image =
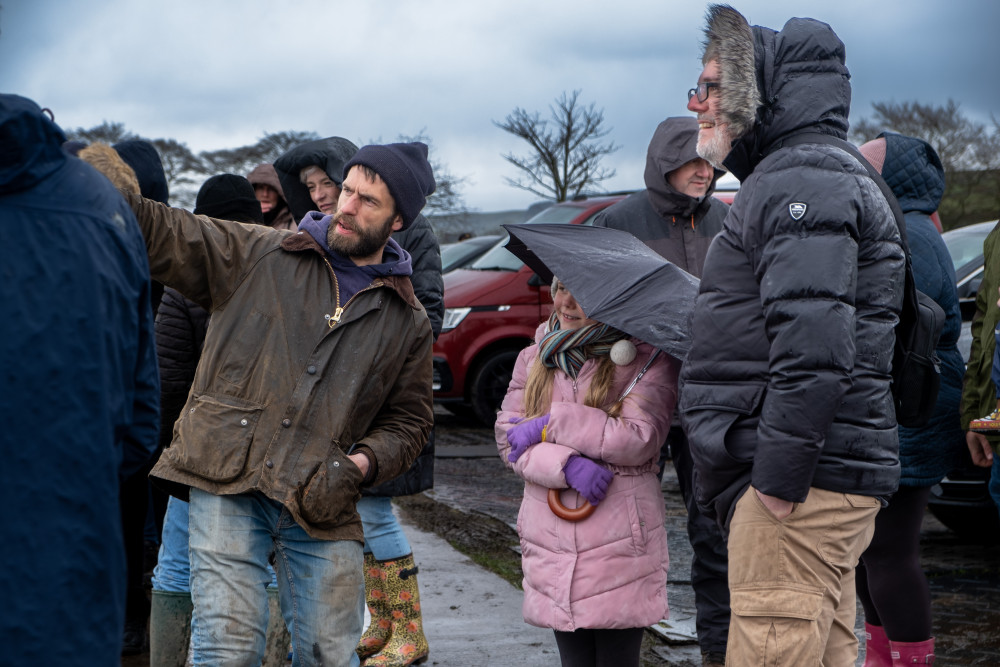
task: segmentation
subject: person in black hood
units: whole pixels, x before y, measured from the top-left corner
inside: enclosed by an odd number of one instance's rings
[[[700,278],[710,243],[720,229],[730,207],[712,195],[718,179],[726,172],[715,168],[697,153],[698,124],[694,117],[672,117],[660,122],[649,144],[644,177],[646,188],[599,213],[593,226],[620,229],[631,233],[670,262]],[[688,533],[694,552],[691,574],[697,609],[696,627],[700,646],[706,665],[724,665],[729,621],[729,598],[726,574],[726,545],[717,523],[701,511],[694,499],[692,474],[693,469],[688,442],[678,419],[674,419],[661,451],[659,463],[662,472],[668,457],[672,460],[688,513]]]
[[[143,580],[145,569],[145,532],[149,510],[150,486],[147,475],[156,459],[152,458],[144,468],[122,482],[120,491],[122,520],[128,568],[127,575],[127,602],[122,654],[127,655],[140,653],[147,649],[147,625],[150,609]],[[130,139],[115,144],[111,147],[134,172],[142,196],[164,203],[168,201],[169,187],[159,154],[150,142],[140,139]],[[159,281],[151,281],[152,313],[158,312],[165,287]],[[162,493],[153,490],[155,522],[160,523],[166,503]]]
[[[865,166],[845,150],[851,88],[843,44],[830,26],[812,19],[791,18],[780,31],[754,26],[730,6],[709,5],[702,75],[689,94],[688,110],[699,114],[699,154],[732,172],[743,184],[708,253],[692,320],[692,347],[681,371],[680,414],[693,451],[696,499],[727,528],[731,617],[727,651],[727,664],[853,665],[857,657],[855,566],[872,537],[876,513],[899,484],[898,438],[890,380],[895,328],[903,299],[904,251],[891,208]]]

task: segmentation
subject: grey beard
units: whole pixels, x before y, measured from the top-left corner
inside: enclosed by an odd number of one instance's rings
[[[731,149],[731,141],[728,130],[728,126],[721,126],[716,125],[714,129],[713,137],[707,141],[703,141],[699,138],[696,149],[697,154],[706,160],[716,168],[723,169],[723,162],[728,155]]]

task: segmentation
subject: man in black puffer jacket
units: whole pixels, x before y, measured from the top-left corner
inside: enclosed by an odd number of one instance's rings
[[[903,283],[904,252],[890,207],[863,165],[840,148],[823,143],[798,143],[797,134],[818,133],[844,139],[848,126],[850,88],[844,46],[829,26],[811,19],[791,19],[780,32],[750,24],[730,6],[712,5],[708,10],[703,74],[689,96],[688,109],[699,114],[699,153],[715,165],[722,164],[743,182],[723,228],[708,251],[692,325],[692,347],[681,373],[680,411],[692,447],[697,498],[729,529],[729,581],[732,613],[727,658],[732,664],[847,665],[856,661],[854,567],[872,537],[876,512],[899,483],[898,443],[889,374]]]

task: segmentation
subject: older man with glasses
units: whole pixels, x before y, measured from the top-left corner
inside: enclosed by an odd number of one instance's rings
[[[892,211],[865,167],[846,151],[850,90],[844,45],[828,25],[811,19],[791,19],[780,32],[750,24],[729,5],[709,6],[703,71],[687,102],[699,123],[698,153],[714,164],[726,166],[743,184],[707,257],[692,322],[692,347],[681,372],[680,411],[694,461],[697,500],[728,529],[728,568],[731,616],[727,649],[727,665],[854,665],[857,655],[855,565],[872,538],[876,513],[898,486],[899,466],[895,413],[889,374],[897,319],[902,299],[904,253]]]

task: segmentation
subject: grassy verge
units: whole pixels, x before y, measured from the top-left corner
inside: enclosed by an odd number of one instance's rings
[[[422,529],[436,534],[447,541],[457,550],[467,556],[479,565],[491,571],[520,589],[522,577],[520,554],[514,550],[519,544],[516,532],[504,523],[486,515],[465,513],[432,500],[422,493],[393,499],[405,518]]]

